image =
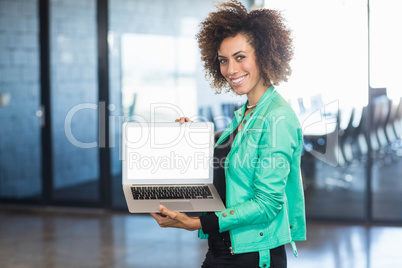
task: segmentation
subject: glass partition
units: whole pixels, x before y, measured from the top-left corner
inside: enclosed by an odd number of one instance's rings
[[[111,120],[110,128],[111,142],[113,193],[113,207],[125,208],[125,201],[121,188],[121,152],[119,148],[121,123],[125,120],[142,121],[172,122],[183,115],[195,119],[214,120],[217,130],[222,129],[227,123],[227,117],[232,116],[233,111],[225,107],[230,106],[235,106],[243,102],[245,98],[237,98],[232,94],[226,94],[216,95],[205,79],[195,36],[199,29],[199,23],[207,16],[208,12],[215,10],[213,3],[208,0],[184,1],[140,0],[136,1],[124,0],[109,0],[109,30],[108,39],[109,43],[110,97],[111,107],[110,112]],[[249,7],[248,1],[242,1]],[[228,115],[223,111],[229,111]]]
[[[98,96],[97,61],[96,10],[96,0],[76,0],[64,1],[50,0],[50,36],[51,58],[52,120],[53,152],[53,200],[67,202],[83,202],[94,203],[99,202],[99,173],[98,134]]]
[[[305,191],[307,217],[311,219],[365,219],[367,215],[366,211],[366,181],[367,145],[364,138],[365,132],[364,125],[369,118],[367,113],[368,93],[368,56],[367,0],[354,1],[333,0],[329,1],[309,0],[305,1],[271,1],[266,1],[266,7],[281,10],[293,34],[295,55],[292,63],[293,73],[288,82],[281,85],[278,89],[288,100],[298,115],[304,134],[304,153],[302,157],[302,169]]]
[[[402,56],[402,42],[397,33],[402,22],[398,12],[402,6],[398,0],[370,0],[290,1],[268,0],[265,7],[280,9],[293,32],[295,55],[292,65],[293,71],[291,78],[277,88],[298,114],[304,134],[304,149],[302,159],[307,215],[311,219],[328,219],[401,221],[402,159],[402,84],[400,79]],[[124,121],[171,121],[185,115],[195,119],[213,121],[218,132],[230,122],[234,109],[246,100],[231,93],[216,95],[205,78],[195,36],[199,29],[199,24],[215,7],[210,0],[185,1],[145,0],[108,0],[109,14],[108,38],[109,52],[109,65],[109,120],[113,208],[126,208],[121,186],[121,126]],[[96,0],[50,0],[50,32],[51,88],[53,175],[52,204],[100,205],[98,129],[97,28]],[[26,202],[43,200],[41,128],[44,122],[41,104],[39,46],[38,1],[0,1],[0,140],[0,199]],[[250,9],[252,1],[241,1]]]
[[[40,104],[41,97],[40,92],[39,34],[38,1],[0,1],[0,120],[1,124],[0,131],[0,199],[23,200],[40,200],[42,196],[42,180],[41,137],[42,112]]]
[[[389,221],[402,221],[401,205],[402,201],[402,140],[402,127],[401,123],[402,117],[402,83],[400,79],[402,56],[401,48],[402,41],[397,32],[402,24],[402,19],[398,11],[402,8],[402,2],[395,0],[370,0],[370,79],[372,111],[372,123],[369,132],[368,139],[372,148],[372,204],[372,216],[374,220]]]

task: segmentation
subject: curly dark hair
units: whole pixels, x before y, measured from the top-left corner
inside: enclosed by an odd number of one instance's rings
[[[286,81],[291,72],[290,62],[293,56],[293,50],[291,32],[284,24],[284,20],[280,12],[276,10],[264,9],[254,10],[248,13],[244,5],[235,0],[232,0],[227,2],[217,5],[218,11],[210,13],[206,19],[200,24],[201,29],[197,36],[199,47],[201,51],[201,59],[204,63],[205,75],[207,79],[211,79],[211,86],[220,94],[223,87],[230,91],[230,86],[220,71],[220,65],[218,59],[218,50],[223,40],[228,37],[234,37],[238,34],[244,34],[250,45],[254,48],[258,66],[262,77],[266,86],[277,85],[282,81]]]

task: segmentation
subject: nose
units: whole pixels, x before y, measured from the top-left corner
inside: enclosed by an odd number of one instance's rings
[[[228,64],[227,74],[228,76],[232,76],[236,74],[238,71],[237,65],[235,61],[229,61]]]

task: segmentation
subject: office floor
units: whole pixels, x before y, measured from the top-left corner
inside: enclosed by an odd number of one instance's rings
[[[200,267],[207,248],[206,241],[197,239],[196,232],[159,228],[149,215],[131,215],[124,213],[89,210],[48,209],[24,210],[0,207],[0,267],[5,268],[70,268],[90,268],[94,267],[115,268],[146,268],[151,267],[184,268]],[[402,237],[402,226],[372,226],[332,223],[308,222],[308,241],[298,243],[299,257],[295,258],[288,246],[288,267],[309,268],[367,268],[402,267],[402,258],[400,254],[400,241]]]

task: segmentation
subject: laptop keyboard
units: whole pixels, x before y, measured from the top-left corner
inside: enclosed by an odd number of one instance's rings
[[[213,199],[212,195],[208,186],[165,186],[159,187],[155,186],[149,186],[147,187],[131,187],[132,193],[135,200],[150,199]]]

